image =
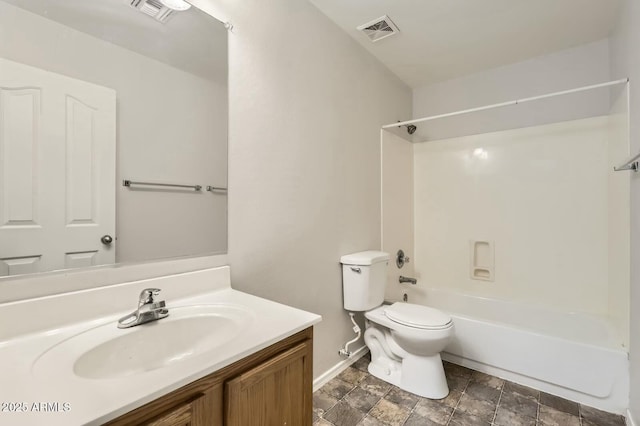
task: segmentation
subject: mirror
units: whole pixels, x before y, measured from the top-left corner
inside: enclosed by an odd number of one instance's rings
[[[0,0],[0,197],[0,277],[80,267],[227,252],[227,30],[221,22],[180,0]]]

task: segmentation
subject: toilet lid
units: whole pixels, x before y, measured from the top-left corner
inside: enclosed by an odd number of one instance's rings
[[[451,317],[443,312],[436,309],[420,305],[397,302],[385,308],[385,315],[391,320],[398,323],[412,327],[424,329],[439,329],[447,327],[452,321]]]

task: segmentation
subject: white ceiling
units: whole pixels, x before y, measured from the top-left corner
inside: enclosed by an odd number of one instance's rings
[[[615,24],[620,0],[309,0],[333,21],[361,44],[411,87],[415,88],[441,81],[516,62],[601,39],[607,37]],[[400,33],[375,43],[370,42],[356,27],[387,14],[399,28]]]
[[[227,31],[221,22],[194,7],[184,12],[175,13],[165,24],[161,23],[131,7],[130,0],[0,0],[14,5],[77,30],[202,77],[226,84],[227,72]]]

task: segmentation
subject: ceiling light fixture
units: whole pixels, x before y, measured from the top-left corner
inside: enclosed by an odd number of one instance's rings
[[[191,4],[190,4],[184,0],[160,0],[161,3],[168,8],[178,11],[185,11],[191,8]]]

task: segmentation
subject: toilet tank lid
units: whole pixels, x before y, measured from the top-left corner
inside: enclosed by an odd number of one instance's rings
[[[381,262],[390,260],[390,255],[387,253],[379,251],[370,250],[366,251],[343,255],[340,260],[341,264],[354,265],[370,265]]]

